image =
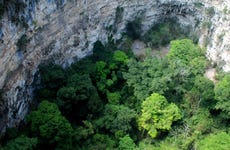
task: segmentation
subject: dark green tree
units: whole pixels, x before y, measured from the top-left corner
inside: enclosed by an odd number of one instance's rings
[[[202,76],[196,76],[195,79],[194,84],[192,88],[186,95],[187,100],[188,100],[190,105],[190,109],[194,110],[196,111],[199,107],[210,108],[214,108],[215,103],[214,98],[214,83],[210,80]]]
[[[46,88],[54,90],[59,87],[63,85],[64,84],[66,80],[64,72],[65,71],[61,68],[62,67],[54,64],[49,64],[47,65],[41,65],[39,68],[42,78],[41,78],[44,85],[46,85]]]
[[[32,112],[31,113],[28,117],[28,119],[27,119],[31,126],[31,131],[34,135],[38,137],[40,142],[43,144],[49,144],[50,146],[54,146],[57,149],[71,149],[72,145],[72,136],[73,130],[70,123],[62,116],[60,111],[59,110],[57,105],[53,103],[46,101],[42,101],[39,105],[37,110]]]
[[[77,104],[77,98],[76,91],[74,87],[63,87],[59,89],[57,93],[57,97],[56,101],[55,101],[58,106],[64,115],[67,116],[71,115],[71,114],[73,111],[73,106]]]
[[[24,135],[22,135],[18,137],[9,141],[3,148],[0,149],[3,150],[33,150],[35,148],[38,141],[37,142],[37,138],[30,138]]]
[[[83,125],[84,126],[80,126],[76,128],[74,136],[75,140],[77,140],[79,143],[79,140],[83,139],[84,140],[88,138],[90,136],[94,134],[94,128],[92,123],[88,121],[82,121]]]
[[[99,127],[104,128],[108,130],[113,133],[120,131],[124,133],[128,133],[132,128],[131,122],[134,121],[134,120],[136,116],[136,112],[133,110],[125,106],[121,105],[119,105],[107,104],[105,107],[103,114],[103,115],[101,118],[97,120],[97,123]]]
[[[106,150],[115,149],[116,144],[114,140],[109,136],[104,134],[96,134],[94,135],[93,135],[92,139],[88,140],[85,145],[82,149],[95,150]]]
[[[144,62],[139,62],[133,59],[128,63],[128,69],[127,73],[124,73],[124,77],[127,81],[128,85],[133,88],[134,92],[134,95],[138,98],[136,99],[142,100],[146,98],[152,93],[154,92],[162,94],[168,89],[167,84],[171,79],[168,75],[167,65],[167,61],[163,59],[152,58],[150,57],[143,61]]]

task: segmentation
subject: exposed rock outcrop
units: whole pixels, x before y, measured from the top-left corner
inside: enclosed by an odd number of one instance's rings
[[[26,29],[10,21],[6,14],[1,23],[1,30],[0,35],[1,39],[0,50],[0,87],[5,91],[3,95],[4,99],[0,104],[0,131],[4,131],[6,127],[16,126],[25,117],[31,103],[34,88],[33,86],[34,76],[38,69],[38,65],[47,60],[66,66],[77,60],[86,56],[92,53],[93,44],[96,40],[107,41],[109,35],[113,35],[113,39],[119,39],[125,31],[126,23],[140,16],[142,23],[142,31],[145,32],[156,23],[163,19],[175,17],[182,26],[190,26],[192,32],[196,32],[200,34],[199,43],[208,47],[207,55],[213,62],[219,64],[226,71],[230,71],[229,46],[230,33],[228,33],[230,16],[229,2],[226,0],[221,1],[217,0],[210,1],[186,0],[97,0],[73,0],[69,1],[61,0],[45,0],[41,1],[35,0],[26,0],[27,6],[24,11],[19,14],[25,17],[28,28]],[[22,42],[23,46],[19,46]]]

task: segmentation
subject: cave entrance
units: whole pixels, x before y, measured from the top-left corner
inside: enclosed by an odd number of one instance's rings
[[[127,36],[133,40],[131,48],[134,54],[139,57],[143,57],[147,54],[146,53],[150,54],[154,56],[160,56],[160,57],[164,56],[168,53],[170,46],[170,41],[177,39],[181,39],[186,38],[192,39],[194,43],[198,43],[198,36],[193,32],[192,31],[193,27],[188,25],[184,25],[180,24],[177,18],[163,18],[165,19],[160,20],[152,26],[149,30],[144,33],[141,32],[141,23],[140,19],[136,19],[133,21],[128,23],[126,27],[127,35]]]

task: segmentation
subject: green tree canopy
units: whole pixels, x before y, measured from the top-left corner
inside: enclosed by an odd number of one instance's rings
[[[36,145],[38,141],[37,142],[37,138],[30,138],[24,135],[22,135],[14,139],[9,141],[1,150],[33,150]]]
[[[72,105],[75,103],[77,103],[77,99],[76,92],[75,88],[71,87],[63,87],[59,89],[57,93],[57,102],[56,102],[60,109],[64,111],[62,112],[69,114],[67,113],[72,111]]]
[[[132,141],[132,137],[131,139],[129,135],[127,135],[121,138],[120,139],[119,144],[119,148],[118,146],[119,150],[134,150],[136,146],[133,140]]]
[[[66,80],[65,81],[65,77],[64,70],[61,68],[62,67],[54,64],[47,64],[49,65],[40,66],[40,72],[42,77],[42,81],[46,86],[46,87],[50,89],[54,89],[64,84]]]
[[[157,135],[158,131],[162,130],[165,131],[170,130],[173,122],[178,120],[182,117],[181,113],[179,109],[176,105],[172,103],[168,103],[165,97],[159,94],[155,93],[148,97],[147,97],[145,101],[143,101],[141,111],[142,113],[138,120],[139,126],[141,128],[145,129],[152,138],[155,138]]]
[[[94,134],[92,137],[92,139],[87,141],[86,147],[81,149],[90,150],[108,150],[115,149],[115,141],[113,139],[112,140],[110,136],[103,134]]]
[[[123,105],[119,105],[107,104],[105,107],[104,112],[104,116],[97,121],[97,124],[101,127],[103,127],[107,129],[113,133],[117,132],[118,131],[122,131],[123,133],[127,133],[131,128],[131,122],[136,116],[136,115],[135,111]]]
[[[167,82],[171,80],[169,76],[168,77],[167,61],[163,59],[153,58],[148,58],[143,61],[144,62],[137,61],[133,59],[129,61],[128,66],[128,72],[124,73],[124,77],[127,81],[128,85],[133,88],[134,92],[134,95],[138,98],[136,99],[142,100],[146,98],[152,93],[156,92],[157,93],[163,94],[168,88],[167,86]]]
[[[183,39],[181,40],[175,40],[170,42],[170,46],[171,46],[169,53],[168,52],[167,56],[169,60],[173,60],[177,59],[181,61],[185,64],[188,65],[192,60],[201,56],[205,56],[205,51],[199,47],[200,46],[194,44],[192,40],[188,39]]]
[[[180,78],[179,80],[183,81],[187,78],[189,77],[190,78],[194,76],[195,75],[204,73],[204,71],[206,67],[207,64],[205,56],[205,51],[198,46],[199,45],[194,44],[192,40],[188,39],[184,39],[180,40],[175,40],[170,42],[170,50],[168,54],[167,53],[167,57],[169,61],[169,67],[172,71],[176,73],[177,77],[181,77]]]
[[[197,142],[196,144],[197,150],[229,150],[230,146],[230,135],[225,132],[220,132],[216,134],[211,134],[206,137],[205,138],[198,141]]]
[[[193,87],[187,94],[187,100],[189,101],[190,107],[196,110],[201,106],[202,107],[209,108],[213,108],[215,103],[214,98],[214,83],[210,80],[205,77],[201,76],[196,76],[195,79]]]
[[[170,42],[170,50],[168,54],[167,55],[169,65],[168,66],[168,70],[169,75],[167,76],[170,76],[172,81],[169,86],[169,91],[165,95],[171,100],[172,97],[177,100],[181,100],[183,96],[182,95],[186,93],[188,91],[190,91],[193,86],[193,83],[195,79],[195,76],[203,74],[205,70],[207,63],[205,56],[205,51],[188,39],[183,39],[181,40],[175,40]]]
[[[215,98],[217,101],[215,108],[218,109],[222,110],[225,114],[226,112],[227,118],[230,118],[229,116],[230,114],[230,100],[229,102],[230,98],[230,76],[229,74],[225,76],[224,77],[221,81],[218,81],[220,82],[216,85],[215,90]]]
[[[60,111],[59,110],[57,105],[53,103],[47,101],[43,101],[38,105],[38,110],[34,111],[28,116],[28,120],[31,124],[31,130],[33,134],[37,136],[42,138],[42,142],[50,144],[54,144],[58,146],[56,147],[61,147],[66,149],[70,149],[71,145],[72,138],[72,134],[73,130],[70,123],[62,116]]]
[[[119,50],[115,51],[113,55],[113,59],[114,61],[126,64],[128,61],[128,57],[123,51]]]

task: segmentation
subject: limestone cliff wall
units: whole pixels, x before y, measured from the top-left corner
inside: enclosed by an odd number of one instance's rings
[[[1,23],[1,29],[0,36],[1,40],[0,49],[0,87],[4,92],[3,96],[4,100],[0,101],[0,131],[4,131],[6,127],[16,126],[25,116],[31,103],[34,88],[33,86],[34,76],[38,68],[39,64],[47,60],[66,66],[77,60],[86,56],[92,53],[93,44],[97,39],[106,42],[109,35],[113,35],[113,39],[119,39],[125,30],[126,23],[133,20],[137,17],[141,17],[142,23],[142,31],[144,32],[160,20],[165,18],[176,17],[181,25],[190,26],[191,30],[200,34],[199,44],[208,47],[207,55],[213,62],[219,64],[226,71],[230,71],[229,44],[230,33],[228,33],[230,16],[230,9],[227,0],[223,1],[215,0],[210,1],[186,0],[68,0],[26,0],[27,6],[24,11],[19,15],[24,15],[29,26],[26,29],[10,21],[6,13]],[[27,36],[26,50],[18,49],[17,42],[23,35]],[[116,13],[118,7],[124,9],[118,16]],[[115,32],[111,30],[111,27],[116,29]]]

